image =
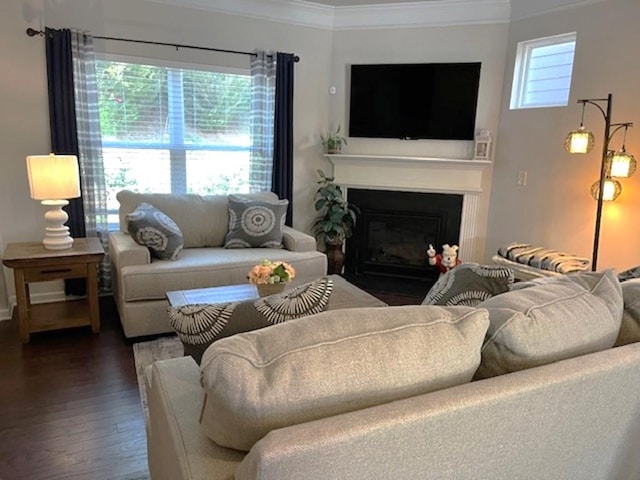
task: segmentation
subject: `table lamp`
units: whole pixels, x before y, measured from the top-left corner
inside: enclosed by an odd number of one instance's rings
[[[41,200],[41,204],[48,208],[44,216],[47,224],[45,237],[43,241],[44,248],[52,250],[62,250],[72,248],[74,239],[69,235],[69,228],[64,224],[69,218],[63,207],[69,204],[67,199],[80,197],[79,170],[77,157],[73,155],[57,155],[53,154],[47,155],[35,155],[26,157],[31,199]]]

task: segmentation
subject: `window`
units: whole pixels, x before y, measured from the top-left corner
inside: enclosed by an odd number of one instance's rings
[[[209,71],[132,63],[105,59],[96,61],[96,71],[99,99],[99,109],[110,228],[118,228],[116,192],[125,188],[141,192],[216,194],[249,191],[251,89],[251,79],[248,73]]]
[[[517,48],[511,99],[511,109],[565,106],[568,104],[576,39],[576,32],[566,34],[520,42]]]

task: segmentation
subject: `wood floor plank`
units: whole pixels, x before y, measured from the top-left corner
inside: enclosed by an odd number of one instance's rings
[[[102,331],[95,335],[87,328],[32,334],[30,344],[22,345],[19,338],[16,321],[0,322],[0,407],[0,479],[13,480],[68,479],[141,480],[148,479],[145,426],[140,403],[131,343],[124,338],[112,298],[101,298]]]

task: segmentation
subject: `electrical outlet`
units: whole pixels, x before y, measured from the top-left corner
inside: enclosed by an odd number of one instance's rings
[[[522,170],[518,172],[517,185],[520,186],[526,186],[527,182],[527,172],[526,170]]]

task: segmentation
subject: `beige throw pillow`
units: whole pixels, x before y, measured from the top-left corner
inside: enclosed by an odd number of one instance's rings
[[[489,311],[490,325],[482,351],[482,361],[475,378],[485,378],[546,364],[556,361],[606,349],[614,345],[620,328],[623,306],[621,286],[612,269],[602,272],[577,273],[518,284],[514,290],[491,298],[479,304],[478,308],[485,308]]]
[[[202,380],[206,393],[201,422],[207,436],[219,445],[247,451],[271,430],[360,409],[452,386],[470,381],[480,361],[480,348],[489,323],[486,310],[466,307],[407,306],[401,307],[360,308],[330,311],[219,340],[206,350],[202,359]]]

